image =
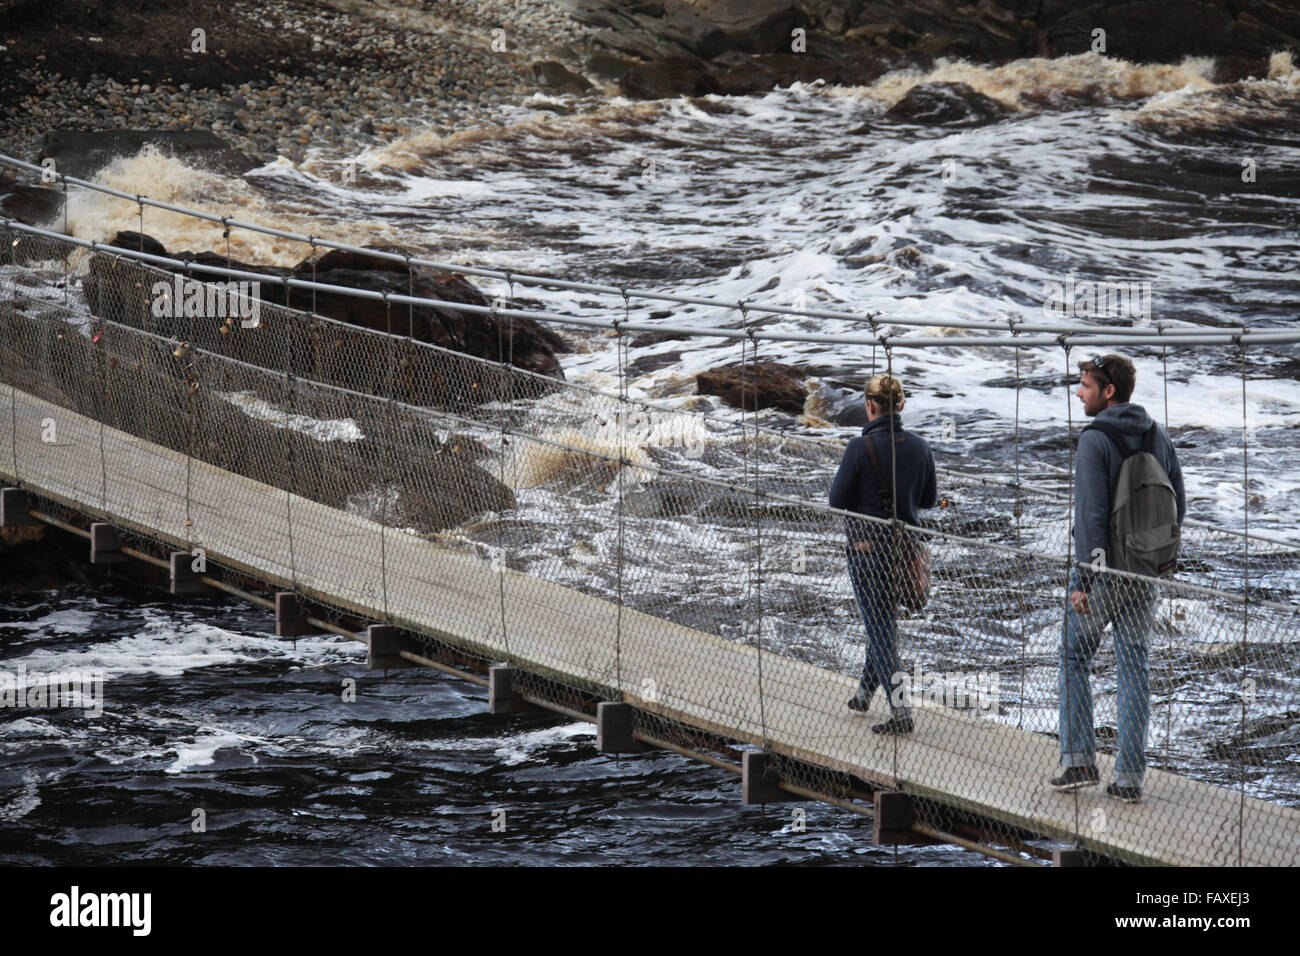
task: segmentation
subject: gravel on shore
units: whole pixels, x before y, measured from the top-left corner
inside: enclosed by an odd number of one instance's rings
[[[298,163],[309,146],[352,151],[390,141],[407,132],[412,117],[442,134],[492,122],[501,103],[518,101],[540,91],[531,64],[542,59],[573,60],[589,32],[554,0],[389,0],[385,2],[278,0],[162,4],[148,16],[125,13],[110,21],[100,4],[51,1],[45,14],[30,13],[31,4],[0,2],[0,12],[22,7],[28,18],[6,16],[0,44],[0,151],[31,160],[40,152],[44,134],[51,129],[121,129],[210,130],[256,160],[269,160],[281,154]],[[205,28],[206,52],[191,51],[193,29]]]

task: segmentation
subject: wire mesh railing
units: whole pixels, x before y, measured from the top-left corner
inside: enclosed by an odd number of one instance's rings
[[[933,554],[934,594],[924,612],[908,615],[871,602],[887,591],[887,563],[845,554],[844,522],[857,521],[878,542],[889,524],[835,510],[822,503],[841,450],[835,444],[586,388],[423,343],[260,302],[256,324],[228,316],[156,314],[153,286],[171,273],[94,251],[86,264],[112,314],[92,313],[69,282],[65,243],[13,230],[4,232],[0,316],[10,420],[0,441],[0,467],[22,482],[47,451],[20,428],[23,395],[97,422],[95,467],[58,476],[72,494],[114,521],[163,530],[203,548],[215,501],[244,524],[222,532],[231,561],[392,621],[417,621],[428,603],[444,602],[473,648],[564,673],[575,687],[635,701],[661,721],[695,712],[705,732],[727,727],[741,739],[809,760],[833,777],[861,767],[917,796],[921,819],[941,828],[955,808],[978,806],[1012,833],[1020,820],[1072,808],[1066,828],[1047,831],[1134,861],[1149,859],[1126,827],[1161,828],[1151,839],[1178,848],[1172,859],[1293,863],[1300,838],[1289,816],[1269,817],[1269,806],[1296,805],[1300,548],[1205,525],[1186,527],[1182,569],[1151,601],[1151,585],[1104,569],[1114,626],[1150,636],[1104,644],[1077,667],[1061,655],[1069,551],[1069,492],[947,472],[940,492],[948,503],[918,530]],[[1092,681],[1095,710],[1079,738],[1098,753],[1133,758],[1135,725],[1143,761],[1178,776],[1158,778],[1140,822],[1043,793],[1043,741],[1087,715],[1062,713],[1065,670]],[[897,629],[897,651],[866,721],[845,728],[846,702],[863,670],[863,627]],[[145,477],[131,470],[133,437],[177,452],[175,472]],[[911,708],[923,746],[866,728],[890,716],[889,692]],[[545,635],[572,615],[595,617],[610,605],[618,612],[603,627],[560,644]],[[1235,802],[1178,784],[1182,777],[1234,788]],[[120,493],[146,480],[183,489],[173,496]],[[232,486],[197,462],[253,480]],[[1250,839],[1280,829],[1281,838],[1252,851]],[[1146,692],[1121,683],[1149,673]],[[333,508],[329,522],[303,501]]]

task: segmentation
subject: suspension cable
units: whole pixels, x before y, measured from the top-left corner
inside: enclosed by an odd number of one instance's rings
[[[1021,350],[1018,346],[1015,351],[1015,381],[1014,472],[1014,499],[1013,511],[1015,523],[1016,547],[1022,547],[1022,533],[1023,491],[1021,485],[1021,447],[1020,428],[1021,406]],[[1021,666],[1019,700],[1018,728],[1023,729],[1025,705],[1025,685],[1027,666],[1027,643],[1026,622],[1027,612],[1024,589],[1017,587],[1016,592],[1019,605],[1021,656]],[[1017,333],[1012,323],[1012,335]]]
[[[625,524],[624,473],[627,467],[625,438],[628,410],[626,355],[627,345],[622,328],[616,325],[616,352],[618,360],[619,392],[618,429],[618,458],[616,516],[617,526],[616,549],[616,617],[615,640],[615,687],[621,700],[624,691],[621,666],[621,648],[624,595]],[[630,319],[630,300],[625,288],[623,294],[625,320]]]
[[[1070,345],[1062,340],[1065,369],[1065,395],[1067,406],[1067,423],[1068,483],[1067,516],[1070,532],[1066,539],[1065,574],[1066,578],[1063,627],[1062,631],[1061,666],[1069,667],[1069,616],[1072,601],[1071,582],[1074,558],[1074,541],[1078,531],[1075,525],[1075,461],[1071,394]],[[1057,728],[1061,743],[1065,744],[1070,729],[1074,724],[1068,682],[1060,704],[1065,713],[1064,725]],[[1076,847],[1080,841],[1080,821],[1081,807],[1079,790],[1073,792],[1074,822],[1074,832]],[[1089,727],[1086,732],[1093,733],[1093,728]]]
[[[1243,557],[1242,564],[1243,586],[1241,655],[1242,659],[1240,727],[1238,753],[1240,780],[1237,835],[1238,866],[1243,865],[1244,851],[1244,816],[1247,784],[1245,756],[1248,698],[1246,672],[1249,665],[1248,642],[1250,599],[1249,562],[1250,558],[1249,539],[1243,535]],[[1249,533],[1249,515],[1251,495],[1249,485],[1249,438],[1247,392],[1247,363],[1245,346],[1241,344],[1242,446],[1243,484],[1243,523],[1245,532]]]

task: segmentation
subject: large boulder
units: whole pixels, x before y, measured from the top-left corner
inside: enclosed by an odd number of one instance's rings
[[[570,70],[556,60],[534,61],[532,68],[534,75],[541,86],[557,93],[583,94],[591,90],[593,84],[583,76]]]
[[[500,317],[437,307],[385,307],[384,302],[318,291],[313,299],[311,290],[293,289],[289,306],[319,313],[379,331],[390,332],[496,362],[506,362],[535,373],[559,379],[565,378],[556,353],[570,351],[561,336],[532,319]],[[461,275],[433,272],[418,266],[409,273],[406,264],[351,251],[333,250],[315,261],[305,260],[295,270],[298,276],[327,284],[432,299],[487,308],[493,303]],[[375,251],[402,253],[392,247]]]
[[[626,96],[637,99],[662,99],[685,95],[692,96],[718,92],[733,92],[721,88],[711,67],[703,61],[690,56],[678,56],[647,63],[637,63],[630,67],[618,80],[620,89]]]
[[[730,364],[696,374],[697,393],[717,396],[728,404],[746,411],[772,407],[798,415],[803,413],[808,392],[803,371],[795,367],[781,363],[762,361],[755,363]]]
[[[388,394],[410,403],[442,407],[480,404],[505,396],[524,397],[545,393],[563,374],[557,355],[569,348],[555,332],[531,319],[462,312],[448,307],[412,306],[339,293],[286,286],[274,280],[292,277],[384,294],[422,297],[490,309],[491,302],[462,276],[415,268],[367,253],[334,250],[289,269],[242,263],[212,252],[170,254],[171,259],[256,272],[272,279],[250,290],[258,302],[258,322],[234,321],[232,317],[186,315],[184,309],[158,308],[154,290],[163,278],[129,260],[116,261],[100,255],[91,261],[85,287],[88,304],[95,315],[188,341],[193,346],[258,365],[290,371],[301,377],[378,394]],[[154,238],[121,231],[110,244],[159,255],[169,254]],[[299,313],[309,313],[400,338],[345,334],[346,330]],[[466,356],[461,360],[413,343],[430,343]],[[220,282],[220,276],[191,269],[192,278]],[[526,377],[503,370],[502,363],[537,374]],[[269,311],[259,303],[287,306],[294,311]]]
[[[759,53],[791,53],[794,27],[806,26],[807,21],[798,0],[718,0],[702,12],[702,19],[715,26],[726,39],[727,48]],[[711,56],[723,51],[717,49]]]
[[[593,46],[653,63],[687,55],[707,62],[730,52],[791,53],[791,29],[806,27],[807,55],[840,63],[838,83],[869,83],[877,73],[852,69],[857,61],[900,63],[927,70],[937,57],[960,58],[983,63],[1001,63],[1024,57],[1048,57],[1089,52],[1097,27],[1106,30],[1106,55],[1138,62],[1177,62],[1187,55],[1208,55],[1248,62],[1227,68],[1230,78],[1263,73],[1258,67],[1275,50],[1300,48],[1300,8],[1284,0],[974,0],[673,0],[568,0],[578,15],[594,27]],[[743,91],[757,83],[746,83],[733,64],[711,85],[722,92]],[[698,76],[685,76],[667,95],[677,95],[710,86]]]
[[[210,131],[123,130],[54,130],[46,133],[38,162],[53,158],[56,172],[86,180],[116,159],[134,156],[147,146],[153,146],[193,167],[207,169],[227,175],[241,175],[258,164]]]
[[[966,126],[983,125],[1006,117],[1012,110],[988,96],[975,90],[967,84],[942,82],[917,84],[886,112],[885,118],[898,122],[925,125]]]
[[[295,382],[291,398],[284,394],[282,376],[220,368],[189,351],[127,329],[111,326],[90,338],[56,315],[34,315],[17,310],[0,314],[0,332],[15,348],[10,365],[17,388],[217,467],[336,508],[351,508],[390,525],[430,533],[452,528],[485,512],[499,512],[515,506],[513,490],[475,463],[478,451],[462,440],[441,438],[436,427],[416,413],[381,401],[341,400],[337,392],[308,381]],[[307,420],[327,421],[346,416],[358,427],[343,436],[266,419],[264,403],[284,408]],[[364,502],[388,500],[387,507],[368,507]]]
[[[63,210],[63,192],[61,188],[53,186],[36,186],[15,183],[0,187],[0,218],[13,218],[31,225],[45,225],[52,224]]]

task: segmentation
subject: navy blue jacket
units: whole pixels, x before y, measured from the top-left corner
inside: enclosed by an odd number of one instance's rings
[[[1118,483],[1123,458],[1109,437],[1096,428],[1080,434],[1076,458],[1074,536],[1076,560],[1079,564],[1080,590],[1089,591],[1096,575],[1091,569],[1095,549],[1110,554],[1109,530],[1112,495]],[[1154,422],[1143,407],[1132,403],[1120,403],[1103,409],[1094,420],[1116,426],[1123,432],[1131,450],[1139,448],[1143,437]],[[1186,498],[1182,474],[1173,444],[1164,429],[1158,426],[1153,453],[1167,473],[1177,498],[1177,519],[1180,527],[1186,514]]]
[[[927,442],[918,435],[903,430],[900,414],[884,415],[866,426],[861,435],[849,440],[830,491],[829,502],[832,507],[882,518],[892,518],[893,514],[885,507],[865,444],[871,440],[876,448],[882,470],[888,482],[892,470],[895,475],[895,498],[899,519],[911,525],[919,525],[918,508],[931,508],[937,504],[937,483],[934,459]],[[862,537],[863,527],[856,535],[851,525],[849,532],[850,539]],[[891,418],[894,442],[893,449],[895,460],[891,466]]]

